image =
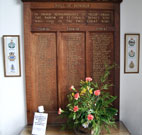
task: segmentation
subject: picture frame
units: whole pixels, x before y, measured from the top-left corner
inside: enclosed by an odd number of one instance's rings
[[[4,76],[7,77],[20,77],[21,75],[21,68],[20,53],[20,36],[18,35],[3,35],[3,51],[4,67]]]
[[[124,73],[139,73],[139,63],[140,47],[140,34],[136,33],[126,33],[125,35],[125,39],[124,43],[125,41],[124,46],[125,44],[124,53]]]

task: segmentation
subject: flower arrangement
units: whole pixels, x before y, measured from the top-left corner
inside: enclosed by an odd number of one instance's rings
[[[100,78],[100,82],[93,82],[91,77],[86,77],[85,81],[81,80],[79,89],[77,89],[72,85],[70,88],[70,93],[67,95],[68,99],[68,103],[65,109],[64,110],[60,108],[59,109],[58,114],[62,116],[67,118],[66,124],[64,126],[71,129],[89,129],[93,132],[91,134],[95,135],[99,135],[101,131],[102,128],[105,128],[109,133],[109,126],[115,126],[115,121],[114,117],[117,113],[117,109],[113,108],[112,103],[116,98],[116,97],[111,95],[106,91],[113,85],[109,83],[108,78],[110,74],[111,69],[114,68],[114,65],[109,66],[105,64],[105,70],[104,75]]]

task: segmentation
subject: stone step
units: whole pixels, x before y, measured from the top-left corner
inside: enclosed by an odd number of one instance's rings
[[[117,122],[117,128],[110,128],[110,132],[112,133],[109,134],[104,131],[103,130],[103,135],[130,135],[129,131],[128,131],[122,122]],[[49,126],[48,124],[47,128],[46,135],[74,135],[74,132],[70,131],[65,131],[67,130],[63,131],[62,131],[60,126]],[[23,130],[20,135],[31,135],[32,130],[32,126],[26,126]]]

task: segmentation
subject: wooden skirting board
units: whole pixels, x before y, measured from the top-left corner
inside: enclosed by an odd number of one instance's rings
[[[117,128],[111,128],[110,131],[111,133],[109,134],[105,132],[104,131],[103,135],[130,135],[129,131],[128,131],[122,122],[117,122]],[[47,126],[47,130],[46,135],[73,135],[75,134],[71,131],[66,131],[68,130],[64,131],[63,130],[62,132],[61,127],[57,126]],[[31,135],[32,130],[32,126],[26,126],[23,130],[20,135]]]

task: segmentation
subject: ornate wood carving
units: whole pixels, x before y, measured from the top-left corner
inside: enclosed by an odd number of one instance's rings
[[[69,90],[70,85],[75,85],[75,87],[79,87],[79,81],[87,76],[92,76],[96,81],[102,73],[104,69],[104,63],[110,64],[111,63],[115,63],[119,65],[119,52],[120,48],[119,41],[119,36],[120,32],[119,27],[119,3],[113,3],[116,2],[120,2],[121,0],[112,1],[108,0],[100,0],[93,2],[49,2],[45,1],[44,3],[36,1],[37,2],[32,2],[29,0],[24,0],[24,24],[25,49],[26,71],[26,81],[27,101],[28,123],[32,123],[33,119],[33,115],[36,110],[38,105],[44,105],[46,110],[49,114],[49,123],[57,123],[62,122],[57,119],[57,113],[58,107],[63,107],[67,104],[66,95]],[[118,98],[114,104],[115,108],[119,108],[119,69],[115,69],[110,79],[112,80],[115,86],[109,92],[114,95],[118,97]]]

